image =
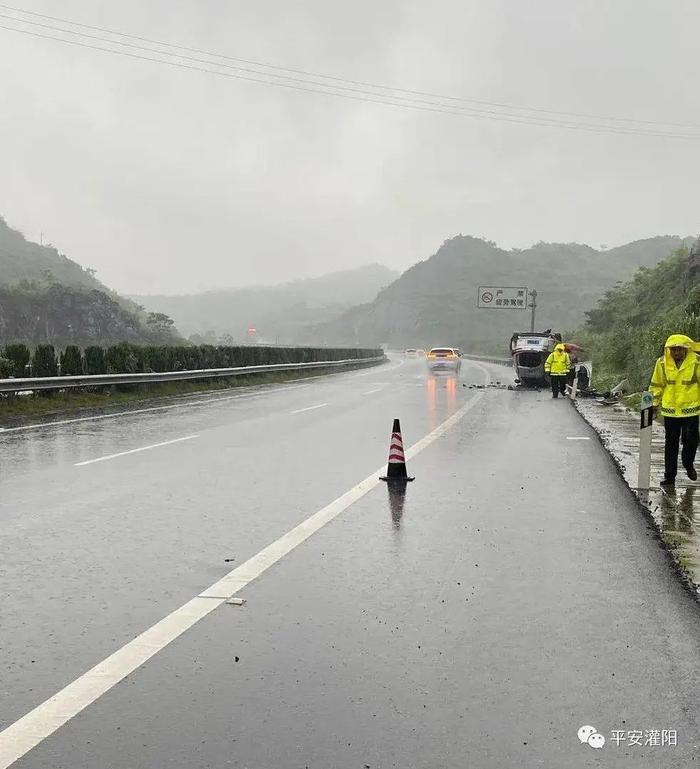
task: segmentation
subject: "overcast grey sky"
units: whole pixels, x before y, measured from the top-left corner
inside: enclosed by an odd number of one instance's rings
[[[377,261],[402,270],[434,252],[443,240],[459,233],[488,237],[507,247],[523,247],[539,240],[616,244],[656,234],[695,234],[700,228],[698,193],[700,141],[577,131],[410,110],[266,86],[102,53],[0,29],[0,214],[33,240],[43,236],[119,291],[171,293],[286,280]],[[469,98],[553,110],[695,124],[700,137],[700,59],[697,52],[700,6],[696,0],[431,0],[281,1],[277,0],[25,0],[24,9],[220,53],[352,79]],[[1,18],[1,25],[30,28]]]

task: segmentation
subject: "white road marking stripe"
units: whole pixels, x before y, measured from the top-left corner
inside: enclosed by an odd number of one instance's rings
[[[329,374],[320,374],[316,375],[286,380],[288,383],[303,382],[322,378],[326,378]],[[344,373],[342,372],[336,372],[339,373]]]
[[[292,411],[291,414],[296,414],[318,409],[323,407],[328,406],[328,403],[322,403]]]
[[[168,615],[31,711],[0,732],[0,769],[6,769],[164,648],[276,563],[382,482],[378,478],[386,470],[383,466],[350,490],[317,512],[185,604]],[[442,436],[484,397],[480,391],[449,418],[407,450],[406,457],[411,459]],[[488,383],[491,377],[486,369],[480,367]]]
[[[382,373],[396,369],[404,365],[404,361],[400,360],[396,365],[379,364],[379,367],[371,367],[373,368],[377,368],[381,367],[381,373]],[[355,378],[368,376],[378,373],[371,369],[366,372],[354,375]]]
[[[566,439],[569,440],[590,440],[590,438],[589,437],[581,436],[567,436]]]
[[[375,389],[362,393],[362,395],[370,395],[378,392],[382,390],[384,388],[380,387]]]
[[[0,428],[0,432],[15,432],[85,422],[116,418],[124,416],[162,411],[178,408],[185,408],[197,406],[204,406],[209,404],[232,400],[248,398],[281,392],[302,389],[308,385],[297,385],[293,387],[281,387],[269,390],[263,390],[216,398],[210,398],[194,401],[187,401],[161,406],[144,408],[105,414],[27,425],[9,428]]]
[[[93,464],[136,453],[193,439],[199,438],[199,435],[191,435],[142,447],[104,456],[97,458],[76,463],[75,463],[74,467],[80,467]]]

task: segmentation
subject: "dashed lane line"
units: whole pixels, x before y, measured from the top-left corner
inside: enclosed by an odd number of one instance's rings
[[[329,405],[328,403],[321,403],[323,404],[318,404],[311,406],[295,410],[290,412],[292,414],[297,414],[318,409],[325,407]]]
[[[195,401],[185,401],[161,406],[127,410],[108,414],[101,414],[83,417],[4,428],[0,426],[0,433],[8,433],[46,428],[79,423],[112,419],[139,414],[159,412],[179,408],[184,408],[200,406],[232,400],[242,399],[301,389],[310,385],[302,384],[291,386],[284,386],[267,390],[261,390],[216,398],[206,398]],[[290,380],[290,383],[303,382],[313,379],[326,378],[327,374]],[[404,364],[402,360],[396,365],[381,369],[387,371],[397,368]],[[366,376],[377,372],[367,371],[358,376]]]
[[[269,390],[262,390],[215,398],[207,398],[195,401],[186,401],[160,406],[116,412],[108,414],[101,414],[84,417],[61,420],[7,428],[0,428],[0,432],[6,433],[53,427],[57,426],[116,418],[146,413],[160,412],[177,408],[186,408],[207,405],[226,401],[259,397],[276,393],[302,389],[308,385],[297,385],[293,387],[282,387]]]
[[[380,476],[386,470],[383,466],[338,498],[311,516],[185,604],[168,615],[41,704],[0,732],[0,769],[7,769],[14,763],[193,626],[223,604],[236,593],[257,578],[381,483]],[[484,396],[480,391],[453,414],[406,451],[406,458],[414,457],[442,436],[465,416]],[[490,375],[487,370],[479,366],[489,383]]]
[[[74,467],[81,467],[137,453],[148,450],[199,438],[199,435],[191,435],[162,442],[117,453],[75,463]]]

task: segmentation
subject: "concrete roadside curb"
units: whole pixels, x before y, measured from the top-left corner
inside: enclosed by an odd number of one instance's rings
[[[629,426],[636,439],[638,428],[638,415],[621,407],[600,407],[597,403],[580,399],[573,402],[574,407],[581,417],[594,431],[601,445],[612,460],[618,472],[668,557],[670,564],[683,583],[698,601],[700,601],[700,534],[693,531],[694,513],[700,515],[700,486],[685,486],[685,495],[690,494],[690,507],[678,503],[676,498],[665,494],[657,487],[647,492],[637,490],[635,486],[638,468],[636,451],[622,428]],[[671,517],[676,524],[680,521],[683,529],[677,525],[667,526]],[[692,496],[697,488],[698,497],[695,501]],[[659,436],[658,427],[654,434],[656,440]],[[663,431],[660,435],[663,441]]]

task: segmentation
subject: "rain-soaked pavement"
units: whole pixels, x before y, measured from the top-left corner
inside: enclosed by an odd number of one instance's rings
[[[577,406],[588,422],[594,426],[605,446],[615,459],[628,484],[636,493],[641,503],[649,511],[660,534],[670,553],[696,591],[700,590],[700,484],[686,478],[682,466],[675,486],[663,491],[658,483],[664,474],[664,432],[662,423],[653,423],[651,474],[651,488],[640,492],[636,488],[638,479],[639,432],[639,414],[619,405],[604,406],[593,400],[579,400]]]
[[[221,604],[16,762],[17,769],[219,769],[325,769],[563,767],[685,767],[698,756],[700,617],[695,599],[681,584],[624,482],[592,431],[566,400],[552,401],[547,393],[467,386],[509,378],[501,367],[464,361],[461,377],[427,378],[420,360],[283,387],[265,388],[208,404],[0,434],[0,579],[0,729],[4,729],[112,653],[376,471],[386,458],[392,418],[401,417],[405,446],[414,445],[454,415],[463,414],[448,430],[414,449],[408,470],[417,478],[402,491],[378,483],[241,590],[242,606]],[[591,724],[607,741],[600,750],[578,741],[577,730]],[[0,734],[0,757],[7,748],[9,731]]]

